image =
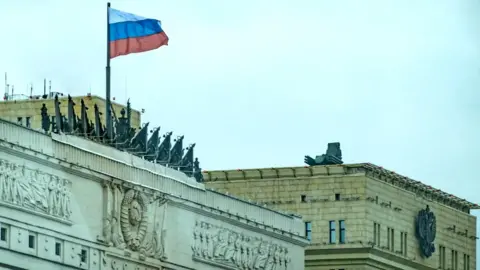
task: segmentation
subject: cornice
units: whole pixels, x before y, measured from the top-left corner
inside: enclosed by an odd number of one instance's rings
[[[256,231],[262,233],[268,232],[268,228],[272,228],[271,236],[275,235],[277,238],[294,243],[300,241],[300,245],[305,246],[305,241],[294,240],[297,238],[304,239],[295,234],[284,230],[261,224],[247,216],[242,217],[213,208],[187,199],[160,191],[156,189],[140,185],[137,183],[115,178],[111,176],[88,169],[81,166],[46,155],[18,145],[0,140],[0,151],[7,153],[14,156],[40,164],[44,166],[48,167],[74,175],[84,179],[88,179],[102,184],[111,182],[139,190],[148,194],[166,194],[172,200],[182,201],[185,205],[188,203],[198,205],[201,209],[200,213],[198,207],[189,207],[188,209],[214,218],[218,217],[219,212],[225,215],[221,218],[227,222],[231,220],[227,217],[235,218],[239,218],[250,224],[246,227],[245,223],[237,223],[241,226],[254,230],[253,224],[257,224],[261,227],[267,228],[265,232],[257,226]]]
[[[304,238],[296,234],[278,229],[274,228],[271,226],[259,223],[255,221],[230,213],[225,212],[217,209],[212,209],[209,207],[201,205],[192,205],[191,202],[183,201],[176,198],[172,198],[166,203],[198,214],[202,216],[211,218],[215,220],[220,220],[226,223],[251,231],[287,242],[304,247],[308,246],[310,242]]]
[[[271,168],[249,169],[226,170],[218,171],[204,171],[203,173],[205,182],[237,181],[242,180],[258,181],[270,179],[305,178],[310,178],[316,176],[330,176],[334,177],[351,176],[359,176],[363,175],[381,181],[386,182],[421,196],[426,196],[439,203],[456,209],[465,212],[472,209],[480,209],[480,205],[465,200],[420,182],[370,163],[361,163],[357,164],[328,165],[322,166],[286,167]]]

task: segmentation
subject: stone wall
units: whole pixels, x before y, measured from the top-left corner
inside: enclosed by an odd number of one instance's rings
[[[50,117],[55,116],[54,101],[53,99],[25,99],[27,100],[4,101],[0,102],[0,117],[5,120],[17,123],[18,117],[22,117],[22,125],[26,126],[26,118],[30,117],[30,127],[33,129],[41,129],[41,114],[42,103],[46,105]],[[80,117],[81,109],[81,99],[83,99],[88,110],[87,111],[88,118],[92,121],[94,121],[94,105],[97,104],[101,113],[100,117],[103,124],[105,124],[105,99],[95,96],[85,96],[81,97],[72,97],[75,104],[74,109],[77,116]],[[132,127],[137,128],[141,127],[141,115],[139,111],[131,109],[131,119]],[[59,97],[60,103],[60,110],[63,115],[68,115],[68,100],[66,96]],[[117,117],[121,116],[120,112],[122,108],[126,108],[126,106],[113,102],[111,102]]]
[[[287,215],[216,192],[206,190],[203,185],[179,172],[147,162],[131,155],[79,138],[62,135],[48,136],[5,121],[0,121],[0,255],[8,256],[8,264],[31,269],[32,265],[25,267],[25,256],[30,256],[46,269],[68,269],[73,266],[82,269],[159,269],[237,269],[257,264],[269,269],[274,266],[289,270],[304,269],[304,248],[308,243],[302,236],[303,221],[297,217]]]
[[[441,197],[444,193],[427,186],[393,173],[386,173],[375,170],[373,165],[352,164],[352,165],[239,170],[233,171],[212,171],[204,173],[207,187],[264,204],[271,208],[301,215],[305,222],[311,222],[311,244],[306,251],[307,269],[330,269],[334,268],[363,269],[361,263],[380,269],[438,269],[439,263],[440,245],[445,247],[445,269],[452,268],[452,250],[456,252],[458,269],[463,269],[464,254],[469,261],[471,269],[475,269],[476,218],[468,213],[467,207],[479,207],[467,202],[463,202],[452,195]],[[429,258],[423,258],[419,251],[420,245],[416,236],[415,221],[420,210],[425,209],[427,204],[436,216],[436,228],[435,253]],[[345,228],[345,242],[339,243],[339,220],[344,220]],[[330,241],[330,221],[334,221],[336,241]],[[393,247],[388,243],[387,233],[393,234]],[[378,241],[374,235],[374,232],[380,233]],[[413,185],[406,189],[409,182]],[[308,234],[306,227],[304,234]]]
[[[377,245],[380,249],[437,269],[440,265],[440,246],[445,247],[445,269],[464,269],[464,254],[469,257],[470,269],[475,269],[476,257],[476,217],[417,195],[376,179],[368,178],[366,196],[371,199],[368,204],[367,217],[369,223],[367,227],[368,233],[368,241],[374,243],[374,223],[380,224],[380,240]],[[436,217],[436,226],[435,251],[431,257],[427,258],[421,254],[415,228],[415,220],[420,210],[425,209],[427,204]],[[388,232],[389,228],[394,230],[393,248],[388,246]],[[452,265],[452,251],[457,251],[457,268]],[[406,233],[406,240],[401,240],[401,235]],[[406,248],[401,245],[406,241]]]

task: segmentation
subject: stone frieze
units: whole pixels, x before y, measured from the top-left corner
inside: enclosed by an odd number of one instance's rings
[[[276,270],[291,270],[290,263],[290,259],[287,248],[275,243],[266,241],[258,237],[254,237],[228,229],[213,225],[207,222],[197,221],[193,232],[194,242],[192,247],[193,255],[193,259],[229,269],[253,269]]]
[[[0,203],[9,206],[13,206],[33,212],[39,213],[69,221],[72,213],[71,206],[72,195],[71,190],[71,182],[66,179],[62,179],[54,175],[52,175],[28,168],[9,161],[0,159]]]

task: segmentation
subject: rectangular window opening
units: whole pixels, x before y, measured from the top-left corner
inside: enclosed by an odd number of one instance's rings
[[[395,246],[394,237],[394,229],[391,229],[391,245],[390,250],[393,251],[394,251]]]
[[[23,125],[23,118],[21,117],[17,117],[17,124],[22,125]]]
[[[307,196],[305,195],[301,195],[301,202],[306,202],[307,200]]]
[[[402,231],[400,234],[400,246],[401,244],[400,251],[403,256],[404,254],[404,234]]]
[[[28,237],[28,244],[29,248],[34,249],[35,247],[35,235],[31,234]]]
[[[388,226],[387,228],[387,248],[390,249],[391,243],[391,230]]]
[[[346,233],[345,222],[344,220],[340,220],[339,222],[340,232],[340,237],[339,241],[342,245],[343,244],[346,242]]]
[[[329,241],[332,245],[332,243],[336,243],[335,225],[335,221],[330,221],[329,224]]]
[[[377,236],[377,224],[378,223],[374,222],[374,226],[373,239],[373,244],[376,245],[377,245],[378,241]]]
[[[55,245],[55,253],[57,256],[61,256],[61,244],[60,242],[56,242]]]
[[[305,223],[305,234],[306,238],[310,241],[312,240],[312,225],[310,221],[306,222]]]
[[[6,243],[7,239],[7,228],[5,227],[1,227],[0,230],[0,241],[5,241]]]
[[[340,195],[341,194],[337,193],[335,195],[335,200],[338,201],[340,200]]]
[[[80,258],[81,256],[81,261],[82,263],[86,263],[87,261],[87,251],[86,249],[82,249],[81,251]]]
[[[31,117],[26,117],[26,127],[29,128],[31,127]]]

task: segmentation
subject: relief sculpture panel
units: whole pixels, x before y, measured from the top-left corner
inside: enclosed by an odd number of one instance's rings
[[[72,213],[71,206],[71,201],[72,197],[71,190],[71,182],[65,179],[61,179],[56,176],[48,174],[22,166],[12,162],[0,159],[0,203],[9,206],[9,205],[29,210],[29,211],[44,214],[64,220],[69,221]]]
[[[192,248],[194,260],[200,261],[228,269],[243,269],[286,270],[290,270],[290,259],[287,248],[275,243],[264,240],[262,238],[249,236],[248,235],[210,224],[206,222],[197,221],[193,232],[194,242]]]
[[[106,217],[104,221],[103,237],[105,242],[114,247],[121,249],[126,249],[137,253],[140,259],[144,256],[159,259],[165,259],[165,255],[164,251],[165,245],[164,241],[166,231],[164,228],[166,200],[165,196],[159,196],[147,195],[140,191],[128,188],[115,184],[104,184],[104,193],[107,198],[107,204],[105,210]]]

